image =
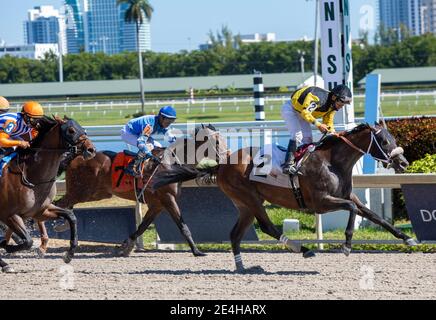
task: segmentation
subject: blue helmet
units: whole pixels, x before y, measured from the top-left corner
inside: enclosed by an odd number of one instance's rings
[[[176,111],[173,107],[168,105],[161,108],[159,112],[159,115],[163,115],[161,116],[172,119],[176,119],[177,117]]]

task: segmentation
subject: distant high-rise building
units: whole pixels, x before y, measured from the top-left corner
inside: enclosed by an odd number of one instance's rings
[[[87,50],[91,52],[103,52],[107,54],[115,54],[124,51],[136,51],[136,25],[133,23],[124,23],[124,16],[129,5],[124,4],[120,6],[117,5],[116,0],[88,0],[88,6],[86,14],[87,45],[86,46]],[[150,39],[150,25],[148,20],[144,19],[144,23],[140,26],[139,41],[139,46],[142,51],[151,50]]]
[[[119,7],[120,31],[120,51],[137,51],[136,30],[136,23],[126,23],[124,19],[126,10],[128,9],[128,5],[124,3]],[[139,34],[139,43],[140,51],[144,52],[151,49],[151,40],[150,23],[144,16],[143,18],[144,24],[140,25]]]
[[[64,0],[65,10],[65,27],[67,46],[68,53],[78,53],[85,50],[85,36],[83,18],[83,11],[79,0]]]
[[[424,28],[423,18],[424,20],[423,11],[423,0],[379,0],[380,18],[380,23],[386,28],[400,30],[400,26],[403,25],[408,28],[413,35],[419,35],[424,33],[423,26]]]
[[[59,20],[61,17],[58,10],[56,10],[51,6],[38,6],[33,9],[28,10],[28,20],[24,22],[25,37],[25,41],[27,44],[58,43],[58,36],[60,29]]]
[[[424,14],[425,20],[423,24],[424,26],[424,31],[436,34],[436,0],[423,0],[423,9],[422,9]]]

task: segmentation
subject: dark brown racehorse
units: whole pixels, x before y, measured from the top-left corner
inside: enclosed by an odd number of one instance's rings
[[[114,195],[124,199],[136,201],[137,197],[134,189],[119,193],[113,189],[111,177],[111,169],[116,153],[109,151],[98,152],[92,160],[77,158],[66,166],[66,194],[56,202],[56,205],[65,208],[72,209],[75,204],[92,201],[96,201],[112,197]],[[143,173],[143,184],[147,186],[139,200],[147,205],[148,209],[137,231],[126,240],[122,247],[122,254],[128,256],[133,249],[136,238],[140,236],[164,209],[169,213],[188,243],[195,257],[205,255],[196,247],[189,229],[183,220],[176,199],[181,190],[180,185],[175,183],[162,188],[155,192],[151,191],[151,177],[162,168],[157,162],[150,160],[145,162]],[[187,164],[187,154],[189,153],[205,150],[191,162],[196,164],[204,157],[208,157],[210,152],[214,160],[218,161],[217,156],[227,154],[227,146],[213,126],[202,126],[196,129],[194,136],[196,140],[188,139],[177,139],[176,143],[165,149],[157,148],[153,150],[154,156],[161,159],[166,157],[168,161],[179,161]],[[173,155],[181,152],[182,156],[175,159]]]
[[[77,226],[73,212],[53,205],[52,201],[56,193],[55,181],[61,159],[63,153],[69,151],[75,155],[82,154],[84,158],[89,159],[95,155],[95,147],[88,138],[84,130],[78,123],[71,119],[65,119],[44,117],[39,120],[39,135],[31,144],[31,148],[25,150],[19,149],[17,155],[3,170],[3,175],[0,179],[0,202],[2,206],[0,213],[0,221],[9,227],[22,241],[19,245],[8,245],[6,240],[0,244],[8,253],[31,249],[32,239],[23,222],[23,218],[31,218],[40,221],[62,217],[69,221],[71,234],[70,248],[63,259],[66,263],[70,262],[77,246]],[[10,272],[14,270],[0,258],[0,266],[4,272]]]
[[[378,124],[374,128],[364,123],[351,130],[343,132],[338,136],[334,135],[326,137],[301,167],[300,185],[307,212],[321,214],[338,210],[346,210],[350,212],[349,221],[345,232],[346,240],[342,250],[347,256],[351,250],[351,242],[356,214],[368,219],[386,229],[409,245],[416,245],[415,241],[378,216],[363,205],[352,191],[352,169],[362,155],[368,153],[378,160],[393,168],[398,172],[403,172],[409,163],[402,154],[403,150],[397,146],[394,139],[387,130]],[[239,211],[239,218],[231,233],[231,242],[237,271],[243,271],[244,269],[240,252],[240,242],[247,229],[256,217],[262,231],[282,242],[293,252],[302,252],[304,257],[310,257],[315,254],[295,241],[290,240],[275,227],[270,220],[263,206],[264,201],[291,209],[301,209],[291,190],[249,180],[249,174],[253,167],[252,156],[256,152],[250,148],[237,150],[237,154],[229,157],[238,160],[237,164],[226,163],[220,164],[216,170],[200,170],[174,165],[168,171],[163,171],[156,176],[154,186],[158,188],[167,184],[182,181],[209,174],[216,174],[219,187],[233,202]]]

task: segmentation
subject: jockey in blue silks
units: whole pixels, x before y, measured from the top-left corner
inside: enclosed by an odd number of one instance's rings
[[[158,134],[164,135],[170,144],[176,140],[175,136],[170,133],[170,126],[177,118],[176,110],[171,106],[165,106],[160,109],[158,115],[148,115],[130,120],[121,130],[121,139],[130,145],[135,146],[139,149],[136,159],[132,163],[127,170],[127,173],[137,176],[141,174],[136,169],[140,162],[146,159],[152,158],[156,160],[153,156],[151,151],[156,147],[163,147],[160,143],[154,140],[152,136]]]

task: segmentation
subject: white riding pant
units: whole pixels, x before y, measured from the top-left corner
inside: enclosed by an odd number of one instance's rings
[[[121,139],[129,145],[133,146],[137,148],[137,144],[138,136],[135,136],[137,135],[131,133],[126,124],[121,130]],[[161,144],[150,137],[147,142],[146,145],[147,147],[150,151],[154,149],[154,147],[162,147],[162,145]]]
[[[287,128],[290,135],[290,139],[296,141],[298,145],[303,144],[307,144],[312,143],[313,139],[312,133],[312,129],[310,123],[303,119],[300,114],[296,111],[292,105],[291,101],[287,101],[282,107],[281,112],[282,118],[284,119],[286,128]]]

